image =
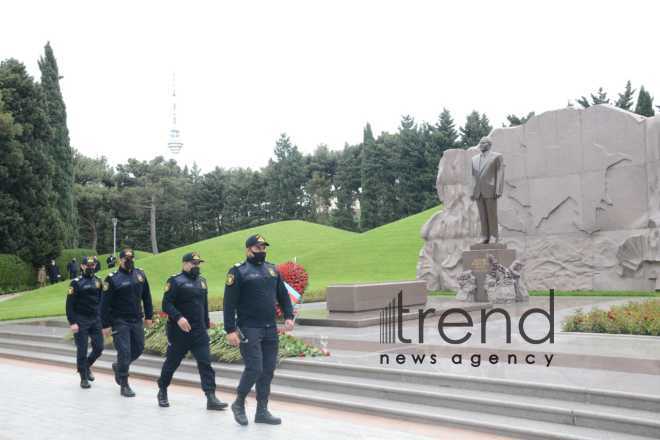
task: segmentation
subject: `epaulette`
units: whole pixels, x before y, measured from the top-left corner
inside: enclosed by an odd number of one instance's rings
[[[234,266],[235,267],[239,267],[245,263],[243,262],[237,262],[239,263],[235,263]]]

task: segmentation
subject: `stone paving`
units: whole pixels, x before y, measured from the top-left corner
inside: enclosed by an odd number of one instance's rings
[[[480,440],[506,438],[499,436],[447,427],[439,427],[298,404],[274,401],[270,403],[272,412],[284,418],[282,426],[267,426],[251,423],[246,427],[240,427],[234,422],[230,412],[213,412],[205,410],[205,399],[198,388],[170,386],[170,408],[158,408],[155,397],[156,387],[153,382],[133,379],[131,383],[138,397],[130,399],[120,397],[117,387],[109,375],[97,373],[91,390],[82,390],[78,385],[77,374],[71,369],[0,359],[0,440],[19,439],[29,440],[86,438],[103,439],[190,438],[227,438],[251,440],[307,440],[311,438],[378,440],[394,438],[401,440],[452,439]],[[249,400],[248,413],[252,419],[255,403]],[[233,397],[228,394],[218,393],[219,399],[227,401]]]

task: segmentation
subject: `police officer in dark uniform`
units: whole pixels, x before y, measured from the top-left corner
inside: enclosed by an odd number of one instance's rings
[[[134,255],[132,249],[125,249],[120,252],[120,268],[106,277],[103,287],[101,314],[104,335],[109,335],[112,327],[113,343],[117,353],[117,362],[111,365],[115,374],[115,380],[120,387],[120,395],[134,398],[135,394],[128,384],[129,368],[130,364],[140,356],[144,349],[144,325],[150,327],[152,323],[153,312],[152,301],[149,285],[145,274],[141,269],[134,267]],[[144,303],[144,314],[142,309]]]
[[[289,331],[293,329],[293,309],[290,298],[281,278],[274,265],[265,261],[267,242],[261,235],[252,235],[246,241],[246,260],[233,266],[227,274],[224,298],[224,323],[228,342],[234,346],[239,346],[245,364],[245,368],[237,388],[237,396],[231,407],[236,421],[241,425],[247,425],[248,421],[245,410],[245,400],[252,387],[256,383],[257,410],[255,417],[255,423],[280,424],[282,419],[272,416],[267,407],[271,384],[278,356],[278,335],[275,317],[275,304],[279,303],[285,318],[285,330]]]
[[[91,387],[89,382],[94,380],[91,370],[91,365],[101,356],[104,344],[101,326],[100,309],[102,290],[102,282],[94,273],[92,258],[85,256],[82,260],[82,276],[73,279],[70,284],[66,302],[66,315],[73,333],[77,349],[77,369],[81,378],[80,386],[86,389]],[[88,357],[87,351],[88,347],[88,339],[91,339],[92,350]]]
[[[206,280],[200,275],[200,264],[205,261],[195,252],[185,254],[182,258],[183,265],[181,273],[171,276],[166,283],[165,292],[162,303],[162,309],[169,317],[167,325],[168,348],[165,361],[158,381],[159,391],[157,395],[159,406],[168,408],[169,404],[167,393],[167,388],[170,384],[174,373],[189,350],[196,359],[202,388],[207,398],[207,410],[224,410],[228,405],[218,400],[215,394],[216,387],[215,378],[215,373],[211,365],[210,346],[210,340],[207,331],[211,326],[208,308],[208,288]]]

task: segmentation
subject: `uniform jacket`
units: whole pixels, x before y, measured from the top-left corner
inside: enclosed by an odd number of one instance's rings
[[[210,323],[208,307],[208,288],[206,279],[200,276],[192,277],[188,272],[182,272],[169,278],[166,285],[162,303],[162,309],[169,317],[170,323],[175,324],[181,317],[185,317],[191,326],[193,332],[204,331],[210,327]]]
[[[245,261],[242,263],[238,263],[228,271],[225,288],[223,312],[225,330],[229,333],[233,332],[237,326],[254,327],[266,327],[275,326],[275,306],[278,302],[286,319],[293,319],[293,308],[287,290],[279,273],[274,265],[268,262],[256,264]]]
[[[112,326],[112,322],[117,319],[134,320],[145,318],[151,320],[153,316],[153,310],[152,301],[149,284],[145,274],[141,269],[135,268],[130,272],[121,268],[107,276],[103,285],[103,290],[101,312],[101,316],[104,328]],[[142,309],[142,302],[144,305],[144,313]]]
[[[66,312],[67,318],[70,324],[78,323],[81,318],[92,319],[98,319],[100,316],[100,309],[102,290],[102,283],[99,277],[94,276],[90,277],[79,277],[71,280],[66,302]]]

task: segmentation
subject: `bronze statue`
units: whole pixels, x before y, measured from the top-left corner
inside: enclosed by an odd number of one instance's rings
[[[490,151],[492,145],[491,140],[487,137],[483,137],[480,141],[479,146],[481,154],[472,157],[472,174],[474,178],[474,189],[471,199],[477,202],[480,218],[482,238],[482,243],[489,243],[492,236],[497,244],[499,240],[499,235],[497,215],[497,199],[502,195],[504,178],[504,167],[502,154]]]

